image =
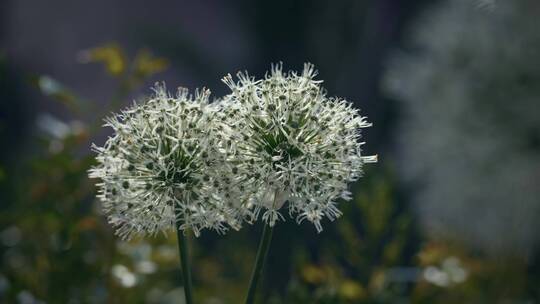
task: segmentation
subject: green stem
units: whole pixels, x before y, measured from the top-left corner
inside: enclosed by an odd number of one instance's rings
[[[182,230],[181,231],[179,225],[181,224],[177,223],[177,233],[179,250],[181,263],[182,277],[183,281],[186,304],[193,304],[192,295],[192,285],[190,264],[187,240]]]
[[[265,262],[270,246],[271,239],[272,237],[273,227],[271,227],[265,223],[259,245],[254,268],[252,274],[248,291],[245,302],[246,304],[250,304],[254,303],[257,286],[262,274]]]

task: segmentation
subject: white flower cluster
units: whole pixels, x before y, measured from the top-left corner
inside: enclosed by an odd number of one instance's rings
[[[129,239],[135,234],[154,234],[178,225],[180,229],[192,229],[197,236],[202,228],[211,228],[222,232],[227,226],[238,227],[235,213],[237,209],[227,205],[227,199],[221,196],[223,188],[231,177],[227,170],[223,145],[222,127],[214,118],[216,114],[215,107],[208,104],[210,91],[206,90],[197,91],[194,96],[189,95],[187,89],[179,89],[177,96],[168,95],[164,86],[157,86],[153,97],[144,104],[136,105],[107,120],[107,125],[114,130],[114,136],[109,138],[103,147],[93,147],[97,154],[98,166],[90,170],[90,177],[99,178],[103,181],[98,184],[100,198],[111,223],[117,228],[117,233],[123,238]]]
[[[489,12],[473,8],[469,0],[448,0],[437,4],[423,16],[413,29],[409,42],[408,52],[403,52],[392,61],[384,83],[388,94],[402,102],[403,116],[399,130],[400,175],[416,189],[414,198],[426,230],[436,237],[443,235],[468,241],[470,245],[492,252],[499,251],[527,253],[540,245],[538,217],[540,213],[540,188],[538,182],[540,167],[540,104],[540,35],[538,29],[540,2],[532,0],[497,1],[497,9]]]
[[[299,223],[305,219],[315,224],[318,231],[322,231],[321,218],[328,217],[331,221],[342,214],[336,206],[339,199],[351,199],[347,185],[361,176],[363,163],[376,162],[376,156],[361,156],[360,128],[371,126],[346,100],[327,97],[318,80],[314,80],[316,73],[312,65],[307,63],[302,74],[283,73],[281,65],[274,66],[271,72],[262,80],[255,80],[246,74],[239,74],[240,80],[236,84],[229,75],[223,79],[233,92],[219,101],[209,104],[209,90],[201,90],[191,97],[186,89],[180,89],[176,96],[170,96],[163,87],[157,86],[153,97],[143,104],[136,105],[107,120],[107,126],[112,127],[114,132],[103,147],[96,147],[98,165],[90,170],[90,177],[102,179],[98,185],[100,198],[111,222],[121,237],[128,239],[136,234],[153,234],[175,227],[182,230],[191,229],[198,235],[201,229],[208,228],[224,232],[228,227],[239,228],[244,221],[252,222],[264,209],[263,220],[271,226],[282,216],[278,211],[287,201],[289,213],[296,216]]]
[[[223,98],[221,111],[234,137],[234,152],[232,160],[243,178],[241,182],[249,191],[254,208],[255,218],[264,209],[263,220],[271,226],[283,216],[277,211],[287,202],[289,214],[296,217],[298,222],[307,220],[313,223],[318,231],[322,231],[321,218],[326,217],[332,220],[340,216],[341,212],[336,206],[338,199],[350,200],[351,194],[347,189],[348,183],[357,180],[362,173],[362,164],[376,161],[376,156],[361,156],[360,128],[371,126],[350,103],[343,99],[327,97],[320,80],[313,80],[317,73],[312,64],[306,64],[303,71],[299,76],[296,72],[283,73],[281,64],[273,67],[271,72],[263,80],[256,80],[245,73],[238,73],[239,81],[235,82],[229,74],[223,80],[233,92]]]

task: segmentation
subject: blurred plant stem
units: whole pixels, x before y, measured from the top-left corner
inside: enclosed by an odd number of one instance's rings
[[[192,291],[191,270],[189,258],[189,254],[187,240],[186,236],[184,234],[183,230],[180,229],[180,225],[177,221],[177,229],[178,244],[181,262],[182,278],[184,286],[184,290],[186,302],[186,304],[193,304],[192,297]]]
[[[273,227],[266,224],[264,226],[256,257],[255,266],[253,270],[248,291],[245,302],[246,304],[250,304],[254,303],[257,286],[260,279],[262,275],[264,266],[266,259],[270,246],[273,231]]]

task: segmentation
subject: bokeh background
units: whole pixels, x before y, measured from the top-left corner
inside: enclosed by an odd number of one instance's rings
[[[540,303],[540,80],[540,3],[535,0],[450,0],[428,1],[373,0],[175,1],[69,1],[3,0],[0,5],[0,303],[184,303],[175,234],[123,242],[114,236],[95,198],[94,181],[87,179],[87,170],[94,162],[90,143],[102,144],[111,131],[100,127],[105,116],[146,95],[155,81],[165,81],[168,86],[209,87],[217,98],[228,92],[220,77],[244,69],[261,78],[273,62],[283,61],[286,68],[300,69],[306,60],[316,65],[330,95],[345,97],[359,107],[375,126],[365,130],[366,154],[379,154],[380,163],[367,167],[364,178],[353,186],[354,200],[340,204],[345,216],[332,223],[326,222],[320,235],[311,225],[282,222],[276,228],[258,303]],[[261,228],[259,223],[221,237],[209,231],[198,238],[191,237],[195,292],[197,303],[240,303],[245,294]]]

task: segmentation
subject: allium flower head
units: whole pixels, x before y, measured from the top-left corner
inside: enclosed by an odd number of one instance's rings
[[[402,111],[398,131],[399,175],[403,182],[414,186],[415,190],[411,198],[419,215],[419,219],[425,230],[435,239],[443,236],[465,241],[471,246],[489,253],[530,255],[540,248],[540,189],[538,181],[540,177],[540,55],[540,35],[539,31],[540,1],[532,0],[496,1],[497,8],[489,12],[472,8],[469,0],[448,0],[438,2],[416,21],[406,41],[407,51],[400,52],[389,62],[384,84],[388,96],[401,102]]]
[[[290,216],[295,216],[298,222],[306,219],[314,224],[318,231],[322,231],[321,218],[326,217],[332,220],[342,214],[336,206],[338,199],[350,199],[350,193],[347,189],[348,183],[357,180],[362,173],[363,163],[376,162],[376,156],[362,156],[361,147],[364,143],[360,141],[360,129],[371,126],[348,101],[339,98],[327,97],[320,80],[315,80],[316,72],[312,64],[306,64],[301,75],[294,72],[282,73],[282,64],[274,66],[263,80],[256,80],[245,73],[238,73],[239,81],[235,82],[229,74],[223,80],[233,91],[222,100],[222,114],[235,138],[233,158],[243,185],[248,189],[246,193],[252,196],[252,202],[255,216],[263,209],[263,220],[272,226],[283,216],[278,211],[287,201]]]
[[[235,212],[220,195],[224,191],[219,191],[231,177],[230,169],[223,173],[225,155],[223,148],[224,137],[221,126],[214,118],[216,112],[214,106],[208,103],[210,91],[204,89],[196,92],[194,96],[190,95],[187,89],[180,88],[176,96],[169,95],[164,86],[156,86],[154,95],[145,103],[137,104],[115,116],[107,119],[106,125],[112,128],[114,133],[102,147],[92,146],[97,155],[98,165],[90,170],[90,177],[98,178],[102,180],[98,185],[100,198],[111,223],[117,228],[117,234],[124,238],[128,239],[135,234],[152,234],[175,227],[178,223],[179,229],[192,229],[197,236],[202,228],[211,228],[220,231],[226,229],[227,225],[236,227]]]

